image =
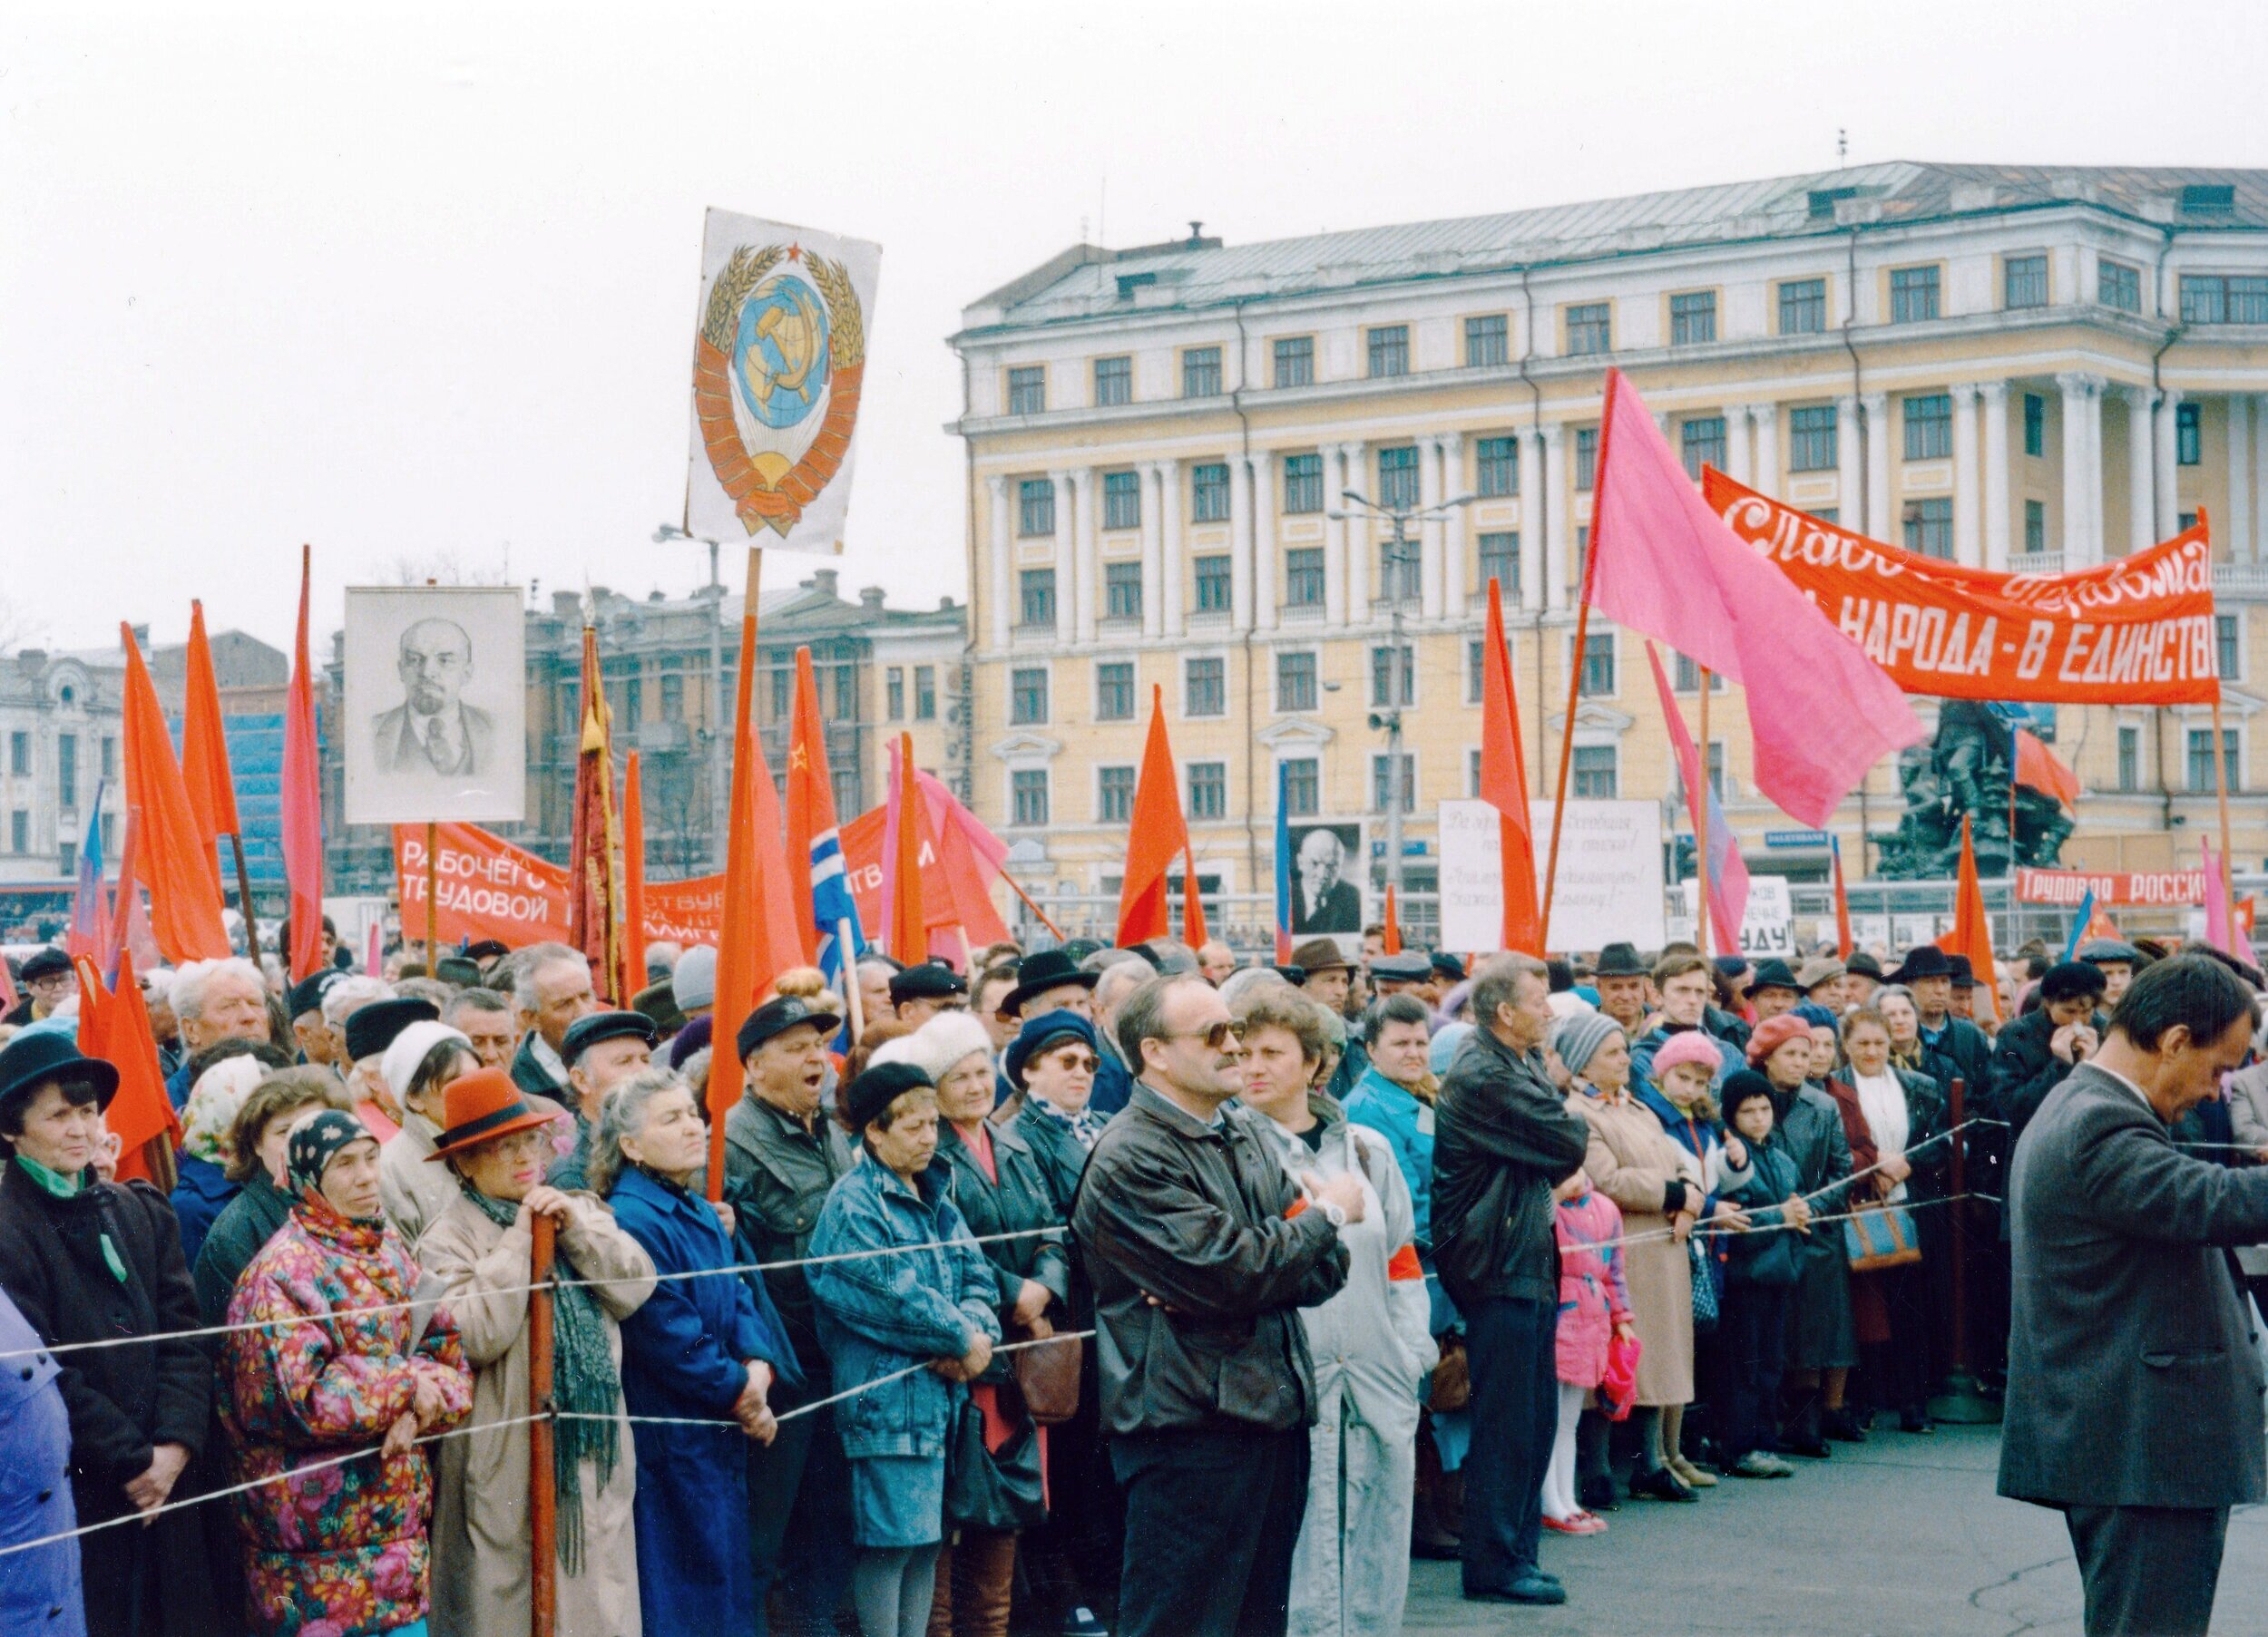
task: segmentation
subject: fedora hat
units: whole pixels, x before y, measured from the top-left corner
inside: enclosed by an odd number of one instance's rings
[[[1641,958],[1634,944],[1627,941],[1608,943],[1601,949],[1593,973],[1594,978],[1625,978],[1651,976],[1651,969]]]
[[[1354,963],[1343,951],[1335,940],[1325,937],[1307,940],[1294,948],[1288,964],[1299,967],[1309,976],[1332,970],[1352,970]]]
[[[1026,1000],[1054,988],[1074,985],[1091,990],[1099,980],[1099,974],[1082,970],[1080,962],[1063,949],[1038,952],[1023,959],[1017,970],[1017,983],[1000,1002],[998,1009],[1004,1015],[1015,1017]]]
[[[1925,943],[1910,949],[1901,966],[1883,979],[1886,983],[1909,986],[1915,980],[1940,978],[1950,979],[1955,975],[1952,963],[1945,952],[1933,944]]]
[[[437,1160],[523,1129],[545,1125],[554,1116],[533,1109],[523,1098],[519,1088],[503,1069],[483,1068],[449,1082],[444,1093],[446,1123],[428,1160]]]

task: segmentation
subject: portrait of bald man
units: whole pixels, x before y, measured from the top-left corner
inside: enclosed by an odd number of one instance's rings
[[[375,716],[372,726],[376,765],[380,770],[458,778],[477,775],[494,765],[496,726],[489,714],[463,701],[463,692],[474,673],[473,642],[463,626],[452,619],[427,617],[406,626],[399,638],[396,667],[405,702]]]
[[[1358,931],[1364,922],[1360,885],[1346,877],[1351,855],[1360,840],[1357,825],[1316,825],[1302,831],[1295,826],[1291,833],[1296,878],[1294,884],[1291,930],[1295,933],[1349,933]]]

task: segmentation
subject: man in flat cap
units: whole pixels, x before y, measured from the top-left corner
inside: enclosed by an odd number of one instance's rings
[[[917,1027],[940,1011],[966,1009],[969,989],[964,979],[941,962],[933,960],[908,968],[894,975],[889,981],[889,996],[898,1019]]]
[[[72,960],[63,950],[50,946],[38,950],[23,960],[20,978],[24,998],[4,1020],[16,1026],[47,1018],[76,987]]]
[[[591,1141],[606,1100],[614,1088],[650,1064],[657,1033],[651,1019],[635,1010],[602,1010],[577,1019],[566,1029],[561,1050],[577,1131],[575,1149],[552,1165],[547,1179],[553,1188],[586,1189],[586,1167]]]

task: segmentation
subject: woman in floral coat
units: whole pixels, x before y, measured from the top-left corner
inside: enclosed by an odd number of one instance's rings
[[[354,1457],[245,1491],[237,1499],[249,1547],[251,1613],[259,1630],[318,1637],[357,1637],[377,1632],[424,1633],[428,1600],[428,1527],[433,1498],[431,1466],[416,1438],[462,1420],[471,1405],[472,1383],[456,1330],[445,1311],[422,1304],[374,1312],[345,1311],[412,1301],[420,1274],[405,1244],[382,1218],[377,1141],[352,1114],[328,1108],[308,1115],[291,1133],[287,1171],[298,1199],[288,1220],[246,1269],[229,1310],[230,1323],[263,1325],[229,1335],[223,1355],[224,1415],[242,1481],[267,1479],[339,1456]]]

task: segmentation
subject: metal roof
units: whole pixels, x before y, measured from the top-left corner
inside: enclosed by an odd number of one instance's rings
[[[1802,175],[1657,192],[1488,215],[1327,233],[1237,246],[1205,241],[1116,251],[1080,246],[1056,258],[1060,277],[1038,268],[970,307],[964,319],[970,327],[1013,326],[1154,309],[1177,309],[1567,261],[1772,238],[1794,238],[1870,227],[2078,202],[2186,230],[2268,228],[2268,171],[2005,166],[1893,161]],[[2227,189],[2227,202],[2190,193]]]

